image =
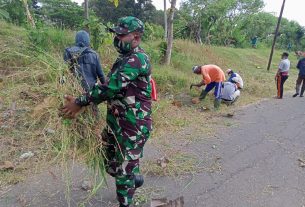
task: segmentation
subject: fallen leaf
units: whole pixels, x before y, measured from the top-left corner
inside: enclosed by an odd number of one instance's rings
[[[180,101],[174,100],[172,103],[172,105],[179,107],[182,107],[182,103]]]
[[[0,170],[13,170],[15,168],[13,163],[9,161],[3,161],[5,162],[1,163],[0,168]]]
[[[164,157],[161,158],[157,160],[157,164],[163,168],[165,168],[169,162],[169,159],[168,158],[164,156]]]
[[[199,98],[194,98],[191,100],[193,104],[197,104],[201,102],[200,101]]]

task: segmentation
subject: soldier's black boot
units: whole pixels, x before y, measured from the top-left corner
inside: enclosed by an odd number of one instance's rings
[[[120,203],[119,207],[129,207],[129,205],[125,205]]]
[[[298,84],[296,84],[296,93],[291,97],[295,97],[299,95],[300,87],[300,85]]]
[[[144,183],[144,177],[141,175],[134,175],[135,187],[136,188],[137,188],[141,187]]]

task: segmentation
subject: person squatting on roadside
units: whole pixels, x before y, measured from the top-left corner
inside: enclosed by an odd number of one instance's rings
[[[239,74],[235,72],[231,69],[229,69],[225,72],[229,75],[228,76],[227,82],[231,82],[237,85],[238,89],[242,89],[244,86],[243,80]]]
[[[87,93],[94,87],[95,83],[99,80],[101,84],[105,84],[105,76],[103,72],[98,54],[90,48],[90,38],[88,32],[81,30],[76,33],[75,40],[75,45],[71,47],[66,48],[64,52],[64,61],[68,63],[70,72],[77,78],[78,78],[83,89]],[[93,115],[97,118],[99,117],[99,111],[97,105],[92,104]]]
[[[223,87],[221,93],[221,98],[224,104],[230,105],[232,104],[239,98],[240,94],[240,90],[238,90],[238,88],[237,84],[230,82],[227,82],[229,81],[223,83]]]
[[[278,67],[278,70],[275,76],[275,78],[277,86],[277,97],[275,98],[281,99],[283,98],[284,84],[287,79],[288,79],[290,66],[290,62],[288,58],[289,54],[285,52],[284,52],[281,57],[282,59]]]
[[[298,61],[297,68],[299,71],[298,77],[296,81],[296,93],[292,96],[294,97],[298,96],[299,94],[301,98],[302,97],[304,96],[305,86],[305,57],[302,58]],[[302,88],[301,86],[302,84]]]
[[[224,73],[221,68],[216,65],[213,65],[209,64],[211,65],[198,66],[194,66],[192,69],[193,73],[197,74],[198,75],[202,75],[202,80],[200,83],[196,84],[191,84],[190,89],[194,86],[200,87],[206,84],[206,88],[201,92],[199,99],[201,100],[205,99],[206,95],[214,88],[215,88],[214,93],[215,98],[214,101],[214,108],[217,109],[220,107],[221,101],[221,95],[222,83],[225,79],[225,77]]]
[[[67,103],[62,109],[62,113],[67,117],[75,117],[82,107],[86,106],[92,103],[98,104],[107,100],[107,127],[103,130],[102,135],[104,143],[104,149],[106,156],[105,163],[107,172],[115,178],[116,186],[117,198],[121,207],[127,207],[131,205],[136,188],[140,187],[144,181],[143,177],[140,173],[139,160],[143,155],[143,148],[149,136],[152,129],[151,108],[152,101],[151,98],[151,65],[148,57],[142,48],[139,47],[144,30],[144,25],[142,21],[134,17],[129,16],[118,19],[118,25],[109,30],[114,33],[114,45],[119,53],[119,56],[112,67],[105,84],[102,85],[96,84],[90,92],[77,98],[70,96],[66,96]]]

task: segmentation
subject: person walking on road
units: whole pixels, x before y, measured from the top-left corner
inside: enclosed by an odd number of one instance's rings
[[[296,93],[292,96],[294,97],[298,96],[299,94],[301,98],[302,97],[304,96],[305,86],[305,59],[304,57],[298,61],[297,67],[299,71],[298,77],[296,81]],[[302,84],[302,88],[301,86]]]

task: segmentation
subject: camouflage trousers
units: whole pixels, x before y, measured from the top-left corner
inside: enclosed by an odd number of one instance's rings
[[[108,174],[115,178],[116,186],[117,199],[121,206],[128,206],[132,203],[135,190],[135,184],[134,175],[140,173],[139,166],[139,159],[133,160],[127,160],[121,159],[121,156],[117,157],[118,151],[115,142],[115,137],[109,128],[105,128],[102,134],[104,143],[105,167]]]

